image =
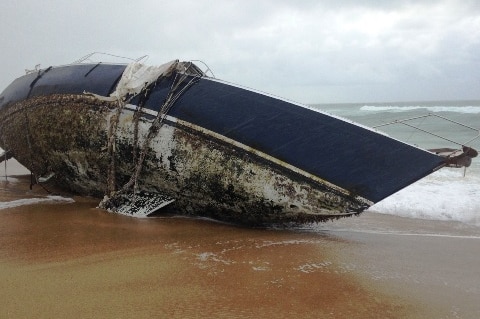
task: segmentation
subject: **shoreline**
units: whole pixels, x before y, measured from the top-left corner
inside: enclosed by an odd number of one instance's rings
[[[444,318],[476,318],[480,316],[480,309],[478,302],[480,295],[480,271],[478,267],[480,263],[480,237],[448,236],[441,236],[421,234],[394,234],[376,233],[346,232],[341,234],[342,238],[361,243],[360,247],[352,252],[354,272],[368,282],[373,282],[389,292],[394,292],[400,296],[412,298],[417,305],[419,317]]]
[[[50,208],[41,215],[54,215],[58,223],[49,222],[49,235],[38,229],[46,229],[46,223],[39,223],[35,212],[23,213],[17,210],[9,214],[16,219],[25,214],[21,222],[36,222],[23,229],[21,242],[12,238],[10,243],[2,234],[1,245],[0,278],[5,284],[0,291],[0,297],[5,303],[4,310],[13,317],[29,316],[42,317],[74,316],[81,306],[83,315],[109,318],[160,315],[176,318],[222,317],[241,318],[300,317],[313,318],[320,316],[371,318],[373,313],[394,318],[405,317],[407,306],[359,283],[355,274],[342,272],[340,262],[331,249],[348,244],[328,237],[282,231],[250,230],[198,220],[170,218],[130,223],[129,217],[115,216],[95,211],[83,212],[68,226],[58,210]],[[87,228],[97,229],[92,223],[91,214],[104,233],[94,235]],[[3,212],[1,229],[3,235],[8,219]],[[86,233],[92,236],[91,240],[79,241],[76,236],[83,238]],[[72,234],[74,228],[83,229],[77,234]]]
[[[460,224],[417,220],[374,213],[365,213],[360,216],[297,229],[249,229],[202,219],[168,217],[164,218],[139,219],[105,212],[95,208],[99,200],[74,196],[75,203],[39,203],[0,210],[0,279],[3,284],[0,293],[4,306],[0,313],[4,317],[92,317],[115,318],[163,316],[173,318],[225,317],[234,318],[318,318],[471,318],[480,317],[480,308],[476,305],[480,295],[480,242],[479,229]],[[42,189],[36,187],[32,193],[21,179],[0,188],[0,202],[47,195]]]

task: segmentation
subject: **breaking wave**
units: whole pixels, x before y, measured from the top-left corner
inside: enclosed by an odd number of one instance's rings
[[[44,198],[29,198],[21,199],[5,202],[0,202],[0,210],[17,207],[42,203],[72,203],[75,201],[71,198],[68,198],[60,196],[48,196]]]
[[[381,106],[369,105],[365,105],[360,108],[361,111],[379,112],[383,112],[387,111],[392,112],[407,112],[417,110],[426,110],[430,112],[436,113],[441,112],[451,112],[467,114],[480,114],[480,106],[433,106],[419,105],[403,106],[389,105]]]
[[[398,192],[371,207],[368,211],[404,217],[432,220],[451,221],[456,221],[471,225],[480,226],[480,201],[478,201],[480,194],[480,178],[474,174],[468,174],[463,178],[463,170],[447,169],[444,168]]]

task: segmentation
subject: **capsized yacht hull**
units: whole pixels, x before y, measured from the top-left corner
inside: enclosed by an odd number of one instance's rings
[[[52,181],[70,191],[84,195],[107,196],[106,208],[115,208],[118,203],[111,199],[116,192],[158,194],[167,198],[160,210],[189,215],[206,216],[221,220],[253,225],[289,222],[314,222],[356,214],[445,165],[445,158],[404,143],[352,122],[291,102],[205,76],[188,64],[176,63],[154,81],[147,82],[139,93],[130,91],[118,95],[120,83],[128,70],[126,65],[106,64],[77,64],[50,68],[18,78],[0,95],[0,146],[12,153],[15,158],[32,171],[36,177],[53,176]]]

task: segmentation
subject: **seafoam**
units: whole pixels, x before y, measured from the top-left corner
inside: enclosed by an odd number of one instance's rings
[[[480,193],[480,180],[477,175],[470,174],[467,168],[466,176],[463,176],[463,170],[448,168],[444,168],[409,186],[378,203],[372,206],[368,211],[378,213],[389,214],[404,217],[448,221],[458,221],[472,225],[480,226],[480,200],[478,200]]]
[[[4,202],[0,202],[0,210],[1,210],[23,206],[39,204],[44,203],[72,203],[75,201],[71,198],[70,198],[59,196],[45,196],[47,197],[37,198],[30,198],[20,199]]]
[[[468,169],[443,168],[396,193],[371,207],[368,212],[386,214],[410,218],[459,222],[480,227],[480,157],[476,157]],[[372,126],[396,119],[415,117],[423,114],[434,113],[480,129],[480,101],[429,101],[423,102],[382,103],[319,105],[314,106],[345,117],[357,122]],[[462,141],[468,141],[477,134],[456,126],[444,127],[445,123],[439,123],[438,128],[434,122],[429,124],[428,129],[435,130],[454,139],[458,138]],[[407,127],[393,132],[400,139],[412,144],[419,145],[426,143],[430,145],[435,145],[439,142],[433,138],[413,132]],[[480,151],[480,137],[468,145]],[[418,122],[419,126],[426,124],[423,120]]]

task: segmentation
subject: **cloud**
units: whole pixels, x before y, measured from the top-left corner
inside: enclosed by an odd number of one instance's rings
[[[188,60],[199,59],[206,62],[220,78],[306,103],[434,99],[480,99],[479,88],[480,61],[477,56],[480,48],[480,5],[473,1],[361,1],[291,1],[287,0],[247,1],[193,1],[189,0],[165,1],[142,0],[138,1],[48,1],[8,1],[0,16],[3,26],[0,30],[3,46],[0,59],[4,65],[0,83],[3,88],[25,69],[41,62],[43,66],[69,63],[90,52],[99,51],[136,58],[146,54],[150,56],[148,63],[157,64],[176,58]]]

